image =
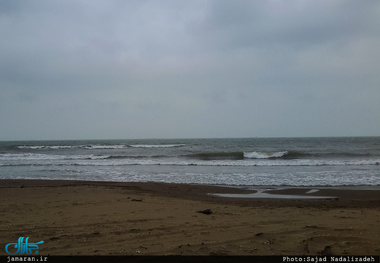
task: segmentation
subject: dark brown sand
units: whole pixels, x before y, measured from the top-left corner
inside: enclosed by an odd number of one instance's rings
[[[339,255],[380,255],[380,190],[346,190],[326,189],[310,194],[305,194],[309,189],[297,189],[275,190],[269,193],[274,194],[317,196],[334,196],[338,199],[321,200],[281,199],[226,198],[208,194],[210,193],[253,193],[246,190],[208,186],[150,183],[122,183],[66,181],[8,180],[0,180],[0,254],[5,255],[5,245],[11,242],[17,242],[18,237],[30,237],[30,242],[45,241],[39,246],[40,254],[48,255],[322,255],[326,254]]]

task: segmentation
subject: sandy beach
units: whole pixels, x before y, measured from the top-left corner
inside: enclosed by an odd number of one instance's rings
[[[210,186],[150,183],[123,183],[67,181],[7,180],[0,180],[0,254],[5,255],[4,246],[11,242],[16,242],[19,237],[30,237],[30,242],[45,241],[39,246],[40,254],[47,255],[380,255],[380,195],[378,190],[347,190],[325,189],[291,189],[271,191],[270,194],[337,197],[328,199],[303,199],[229,198],[212,195],[212,193],[227,194],[251,194],[255,191]]]

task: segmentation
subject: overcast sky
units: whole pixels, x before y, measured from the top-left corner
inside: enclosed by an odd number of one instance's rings
[[[2,0],[0,7],[0,140],[172,138],[221,137],[354,136],[380,135],[380,1],[301,0],[297,1],[189,0],[72,0],[58,1],[52,0],[24,1]]]

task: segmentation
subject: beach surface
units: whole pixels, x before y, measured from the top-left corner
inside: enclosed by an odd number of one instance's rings
[[[350,190],[302,188],[272,190],[255,196],[256,191],[234,188],[198,185],[150,183],[125,183],[70,181],[12,180],[0,180],[0,254],[5,255],[5,244],[16,243],[19,237],[30,237],[29,242],[45,241],[39,247],[39,254],[44,255],[380,255],[380,190]],[[240,194],[233,198],[213,194]],[[303,199],[302,196],[307,197],[314,196],[323,198]],[[286,196],[295,198],[281,198]]]

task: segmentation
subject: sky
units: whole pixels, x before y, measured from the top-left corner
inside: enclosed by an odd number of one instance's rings
[[[0,3],[0,140],[108,139],[170,138],[367,136],[380,136],[380,1],[304,0],[233,0],[60,0],[21,1],[5,0]]]

